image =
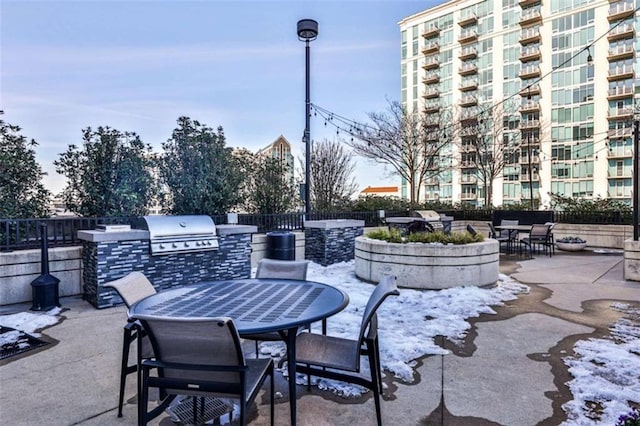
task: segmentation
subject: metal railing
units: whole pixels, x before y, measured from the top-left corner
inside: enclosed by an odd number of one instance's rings
[[[79,230],[94,230],[98,224],[128,224],[135,228],[143,228],[144,222],[143,217],[65,217],[67,218],[19,219],[0,219],[0,251],[8,251],[40,248],[40,222],[47,222],[49,248],[79,245],[83,242],[76,237]],[[238,214],[238,224],[256,226],[260,233],[278,230],[300,231],[304,229],[304,213],[287,213],[285,214]],[[554,220],[559,223],[590,224],[632,224],[631,213],[616,211],[591,211],[576,213],[558,211],[554,213]],[[309,214],[308,220],[354,219],[364,221],[365,227],[379,226],[384,222],[377,211],[364,211],[360,212],[317,212]],[[492,221],[493,209],[469,209],[467,210],[437,210],[441,215],[452,216],[455,220],[478,221]],[[386,210],[384,218],[410,216],[412,212],[405,210],[392,211]],[[216,224],[227,224],[227,214],[210,215]]]

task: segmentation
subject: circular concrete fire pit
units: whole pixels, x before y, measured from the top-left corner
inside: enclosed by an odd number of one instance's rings
[[[442,289],[460,286],[487,286],[497,283],[499,272],[499,242],[491,239],[481,242],[462,245],[437,245],[418,243],[391,243],[362,236],[355,239],[355,276],[367,281],[378,282],[385,273],[396,276],[398,286],[419,289]]]

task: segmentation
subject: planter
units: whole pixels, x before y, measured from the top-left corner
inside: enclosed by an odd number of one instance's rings
[[[355,272],[357,277],[370,282],[379,282],[384,274],[396,276],[398,287],[422,289],[441,289],[459,286],[486,286],[496,284],[499,274],[499,241],[489,239],[482,242],[462,245],[437,245],[417,243],[390,243],[361,236],[355,239]]]
[[[556,245],[558,249],[565,251],[580,251],[584,249],[587,245],[587,243],[586,242],[582,243],[562,242],[556,242]]]

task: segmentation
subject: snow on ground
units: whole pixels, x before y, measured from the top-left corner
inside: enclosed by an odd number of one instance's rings
[[[516,299],[518,294],[528,292],[529,288],[513,280],[505,275],[501,275],[498,285],[492,288],[461,287],[435,291],[423,291],[407,289],[399,289],[401,295],[388,297],[378,310],[381,362],[383,369],[390,371],[399,379],[406,382],[413,382],[415,360],[425,355],[445,354],[448,352],[435,343],[435,336],[443,336],[453,342],[460,342],[465,336],[471,326],[467,319],[477,317],[481,314],[496,314],[492,307],[502,305],[504,301]],[[363,310],[375,286],[364,283],[355,276],[353,261],[323,267],[314,263],[310,264],[307,276],[309,280],[326,283],[341,289],[349,295],[349,305],[341,312],[329,318],[327,322],[328,334],[348,338],[357,339]],[[348,385],[320,378],[316,383],[322,388],[329,389],[343,396],[353,396],[361,394],[365,390],[355,385]],[[261,353],[279,356],[284,354],[284,344],[279,342],[262,342]],[[301,384],[306,383],[306,377],[300,376],[298,380]]]
[[[577,342],[574,348],[577,356],[564,358],[565,363],[574,379],[567,383],[575,399],[562,406],[569,419],[563,425],[578,425],[599,424],[614,425],[621,415],[630,412],[628,401],[640,402],[640,309],[633,309],[628,305],[619,303],[612,306],[627,315],[610,327],[612,337],[607,339],[592,339]]]

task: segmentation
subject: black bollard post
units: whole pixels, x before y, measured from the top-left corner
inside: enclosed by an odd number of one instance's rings
[[[59,307],[59,290],[58,286],[60,281],[59,279],[49,274],[48,251],[48,241],[47,224],[43,221],[41,224],[41,275],[31,282],[32,290],[32,297],[33,297],[31,310],[36,311],[50,310],[55,307]]]

